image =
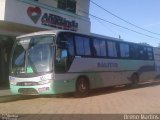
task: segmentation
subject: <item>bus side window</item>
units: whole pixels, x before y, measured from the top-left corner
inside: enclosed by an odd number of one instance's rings
[[[55,72],[58,73],[62,73],[66,72],[67,68],[67,50],[65,49],[60,49],[58,48],[56,52],[56,56],[55,65]]]
[[[76,35],[78,36],[75,36],[75,40],[76,50],[76,54],[80,56],[90,56],[91,54],[90,41],[91,40],[87,37],[84,37],[80,36]]]
[[[98,57],[106,57],[107,55],[106,46],[106,42],[104,40],[98,39],[93,39],[93,49],[92,47],[93,51],[93,56]]]
[[[147,54],[148,60],[153,60],[154,59],[153,54],[153,49],[150,47],[148,47],[147,50]]]
[[[130,47],[130,51],[131,57],[132,59],[137,60],[139,59],[139,52],[138,45],[131,45]]]
[[[117,58],[118,56],[116,45],[116,42],[109,41],[107,42],[108,48],[108,56],[112,58]]]
[[[130,56],[129,45],[125,43],[120,43],[120,56],[123,58],[129,58]]]
[[[139,59],[143,60],[147,60],[148,59],[147,56],[147,48],[143,46],[140,46],[139,49]]]

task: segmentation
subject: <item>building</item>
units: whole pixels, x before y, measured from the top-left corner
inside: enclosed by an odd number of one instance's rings
[[[50,29],[62,29],[80,32],[83,33],[90,33],[90,21],[89,16],[85,13],[89,13],[89,0],[0,0],[0,32],[0,58],[1,56],[0,63],[0,86],[8,83],[9,60],[11,49],[16,36],[23,34]]]

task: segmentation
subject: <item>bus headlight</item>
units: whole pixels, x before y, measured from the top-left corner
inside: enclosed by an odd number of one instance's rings
[[[17,83],[15,81],[15,77],[9,76],[9,81],[11,85],[16,85]]]
[[[16,85],[17,83],[15,81],[11,80],[10,83],[12,85]]]
[[[44,81],[39,81],[38,84],[41,85],[51,83],[52,80],[42,80]]]

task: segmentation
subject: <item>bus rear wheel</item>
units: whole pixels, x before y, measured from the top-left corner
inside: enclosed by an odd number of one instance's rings
[[[77,80],[76,84],[76,88],[75,97],[86,97],[88,95],[89,91],[89,81],[87,77],[79,77]]]
[[[132,83],[131,83],[133,87],[136,87],[138,85],[139,79],[138,75],[137,74],[133,74],[131,78]]]

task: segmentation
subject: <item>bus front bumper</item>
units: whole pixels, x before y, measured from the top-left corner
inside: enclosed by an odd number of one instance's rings
[[[63,81],[54,81],[50,83],[42,85],[30,86],[19,86],[10,84],[10,89],[12,94],[16,94],[29,95],[38,95],[53,94],[58,94],[70,92],[74,92],[75,90],[75,81],[70,82],[66,83],[62,80]]]

